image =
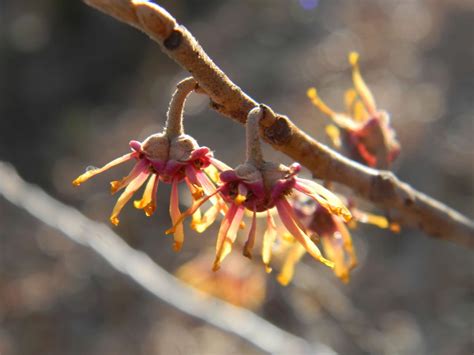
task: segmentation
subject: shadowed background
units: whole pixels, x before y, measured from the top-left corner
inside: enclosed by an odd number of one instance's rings
[[[474,8],[467,0],[384,1],[300,0],[247,0],[243,1],[163,1],[159,2],[193,33],[213,60],[253,98],[291,116],[302,129],[323,141],[326,118],[311,105],[305,94],[308,86],[315,86],[331,107],[342,109],[343,92],[352,84],[346,55],[353,49],[361,54],[361,70],[380,107],[389,112],[403,150],[393,169],[401,179],[472,217],[473,179],[474,51],[472,47]],[[127,173],[129,166],[117,168],[76,189],[70,182],[90,165],[99,166],[128,151],[129,139],[141,140],[163,127],[167,105],[175,84],[187,75],[141,33],[76,1],[7,1],[0,4],[0,159],[14,164],[25,179],[39,185],[55,197],[77,207],[94,220],[106,222],[116,198],[108,194],[108,182]],[[259,278],[260,288],[248,284],[244,296],[261,300],[251,304],[240,300],[277,325],[310,341],[322,341],[343,354],[468,354],[472,352],[473,261],[471,252],[455,245],[430,239],[413,230],[404,230],[398,235],[368,227],[352,232],[360,263],[348,285],[341,284],[330,271],[306,256],[298,267],[294,284],[282,289],[272,274]],[[176,354],[259,353],[240,340],[170,309],[117,273],[94,254],[69,241],[0,198],[0,354]],[[189,232],[181,254],[171,251],[172,240],[163,233],[169,225],[168,209],[169,187],[160,184],[158,214],[151,219],[129,206],[123,210],[117,232],[131,245],[147,253],[170,272],[214,246],[216,225],[202,236]],[[213,148],[217,157],[233,167],[244,159],[244,128],[208,109],[205,98],[193,94],[186,107],[185,127],[201,144]],[[243,276],[263,271],[257,257],[253,264],[243,257],[231,262]],[[266,157],[287,163],[288,159],[265,146]]]

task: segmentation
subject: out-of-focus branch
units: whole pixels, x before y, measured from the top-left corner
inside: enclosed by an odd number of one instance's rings
[[[404,225],[414,226],[433,237],[450,241],[473,248],[474,244],[474,222],[442,203],[414,189],[407,184],[402,182],[390,172],[371,169],[348,159],[313,139],[293,124],[289,118],[272,112],[269,108],[268,113],[262,121],[261,136],[276,149],[284,153],[309,169],[316,178],[337,182],[346,185],[361,196],[388,211],[397,211],[397,220]],[[159,44],[164,52],[193,75],[199,85],[211,98],[211,107],[223,114],[241,123],[245,123],[247,114],[257,103],[232,82],[213,62],[207,55],[190,32],[180,25],[176,21],[167,11],[158,5],[146,1],[132,0],[83,0],[88,4],[106,13],[143,31]]]
[[[92,249],[111,264],[115,269],[128,276],[159,299],[181,311],[225,331],[238,336],[266,353],[277,354],[337,354],[325,345],[318,343],[309,344],[304,340],[277,327],[250,311],[237,307],[202,293],[184,284],[163,269],[145,254],[130,247],[114,232],[108,227],[89,219],[77,210],[54,199],[38,187],[25,182],[9,164],[0,161],[0,194],[16,206],[22,208],[42,222],[59,231],[74,241]]]

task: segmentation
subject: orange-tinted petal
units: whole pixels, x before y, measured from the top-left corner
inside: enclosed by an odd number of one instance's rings
[[[295,265],[300,261],[302,257],[306,252],[305,248],[299,243],[294,243],[296,244],[292,245],[286,257],[281,270],[277,278],[278,281],[281,285],[286,286],[290,283],[294,275]]]
[[[244,206],[239,206],[233,205],[231,208],[235,206],[234,213],[231,215],[225,217],[223,222],[224,228],[219,231],[217,247],[216,258],[214,262],[213,269],[215,271],[219,269],[221,264],[225,257],[229,254],[232,249],[232,246],[236,238],[239,229],[240,223],[243,217],[244,211]],[[228,214],[230,214],[231,210],[230,208]],[[229,225],[227,229],[227,224]]]
[[[341,140],[340,131],[338,127],[334,125],[330,124],[331,125],[327,125],[325,128],[326,133],[331,140],[333,145],[337,148],[341,148],[342,144]]]
[[[120,180],[110,182],[111,188],[111,193],[113,194],[120,190],[124,188],[133,180],[144,170],[148,168],[148,162],[144,160],[139,160],[135,165],[128,175]]]
[[[297,178],[296,179],[297,182],[294,188],[301,192],[302,192],[313,199],[317,202],[322,206],[332,213],[342,217],[346,222],[351,220],[352,216],[349,210],[339,198],[332,192],[321,185],[313,181],[305,179]]]
[[[216,219],[220,211],[220,209],[219,205],[212,205],[204,214],[201,219],[194,218],[195,214],[193,214],[193,219],[190,227],[199,233],[203,233]]]
[[[262,249],[262,260],[265,266],[267,273],[271,272],[270,264],[272,253],[272,248],[276,239],[277,234],[276,225],[272,216],[269,209],[267,212],[267,227],[264,234],[263,238]]]
[[[191,207],[181,214],[180,215],[178,219],[174,222],[173,221],[173,226],[164,233],[168,234],[175,233],[176,229],[181,225],[182,227],[182,223],[185,218],[194,214],[198,208],[215,195],[221,190],[217,189],[213,194],[207,196],[203,196],[200,200],[196,201],[194,201]]]
[[[134,201],[134,207],[138,209],[144,209],[145,213],[148,217],[152,215],[156,207],[155,198],[156,200],[156,192],[159,179],[156,174],[152,174],[152,175],[148,181],[144,191],[142,199]]]
[[[354,104],[352,116],[354,120],[354,121],[362,123],[367,121],[369,117],[368,113],[362,101],[358,100]]]
[[[248,238],[245,244],[243,252],[244,256],[251,258],[252,256],[252,250],[254,246],[256,237],[256,212],[254,208],[253,214],[251,228],[250,227]]]
[[[346,226],[339,218],[335,218],[335,223],[341,235],[344,249],[347,254],[348,260],[348,266],[349,270],[351,270],[357,266],[357,258],[353,245],[352,238],[349,231]]]
[[[133,157],[137,154],[133,152],[124,155],[108,163],[104,166],[101,168],[92,169],[87,171],[83,174],[81,175],[73,181],[73,185],[78,186],[92,177],[105,171],[115,166],[125,162],[133,158]]]
[[[343,241],[339,240],[340,236],[324,236],[320,239],[325,253],[328,258],[329,259],[334,262],[334,272],[336,276],[346,283],[349,281],[349,268],[346,262],[343,247]]]
[[[141,172],[137,177],[128,184],[124,192],[122,193],[114,207],[110,219],[111,223],[115,225],[119,224],[118,216],[120,212],[125,205],[131,198],[136,191],[141,187],[146,180],[150,174],[150,172],[145,170],[146,171]]]
[[[344,101],[347,113],[350,115],[348,116],[352,116],[353,108],[353,106],[356,100],[357,96],[357,92],[353,89],[349,89],[345,92],[344,97]]]
[[[334,263],[331,261],[323,257],[320,251],[310,238],[303,230],[301,230],[295,220],[297,218],[294,214],[291,206],[285,198],[281,198],[276,204],[277,209],[281,220],[290,234],[292,234],[295,238],[306,250],[312,257],[326,265],[332,268],[334,267]]]
[[[363,79],[361,75],[358,62],[359,58],[359,54],[355,52],[351,52],[349,55],[349,62],[352,67],[352,75],[354,86],[359,96],[362,100],[367,110],[371,115],[375,115],[376,109],[375,101],[372,94],[370,90]]]
[[[174,242],[173,247],[174,251],[179,251],[182,247],[184,240],[184,229],[182,224],[177,224],[177,223],[181,216],[181,213],[179,209],[179,200],[178,183],[178,179],[173,179],[172,184],[171,190],[170,205],[169,209],[172,222],[176,226],[173,233],[174,237]]]
[[[316,88],[312,87],[307,90],[307,95],[308,97],[311,101],[320,111],[329,116],[332,117],[335,115],[335,112],[325,104],[319,96],[317,91]]]

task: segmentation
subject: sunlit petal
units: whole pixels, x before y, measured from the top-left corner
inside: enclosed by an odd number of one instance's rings
[[[311,101],[320,111],[329,116],[332,117],[336,114],[335,113],[332,109],[327,106],[319,96],[317,90],[313,87],[314,88],[309,88],[307,91],[307,95],[308,97]]]
[[[136,153],[132,152],[124,155],[108,163],[104,166],[100,168],[88,170],[88,171],[81,175],[73,181],[73,185],[78,186],[92,177],[105,171],[115,166],[123,163],[131,159],[136,156]]]
[[[340,131],[338,127],[332,124],[328,125],[325,128],[326,133],[331,140],[333,145],[337,148],[341,148],[342,144],[341,140]]]
[[[297,243],[292,245],[285,259],[281,270],[277,278],[278,281],[281,285],[286,286],[290,283],[294,276],[295,266],[306,252],[305,248],[301,244]]]
[[[133,180],[143,171],[147,169],[149,165],[147,161],[143,160],[140,160],[133,168],[128,175],[120,180],[110,182],[111,188],[111,193],[113,194],[120,190],[124,188]]]
[[[173,249],[178,252],[182,247],[184,240],[184,229],[182,224],[177,224],[177,223],[181,216],[181,213],[179,209],[179,202],[178,183],[178,179],[173,179],[171,190],[170,205],[170,214],[173,225],[177,225],[174,228],[174,240]]]
[[[265,266],[267,272],[271,272],[270,264],[272,253],[272,248],[274,244],[277,234],[276,224],[275,223],[270,210],[267,210],[267,227],[264,234],[263,238],[262,249],[262,260]]]
[[[376,111],[375,101],[372,94],[370,90],[363,79],[361,75],[358,62],[359,58],[359,54],[355,52],[351,52],[349,55],[349,62],[352,67],[352,74],[354,86],[363,102],[367,110],[371,115],[375,115]]]
[[[220,192],[220,188],[212,194],[207,196],[203,196],[200,200],[194,201],[191,207],[187,210],[181,214],[177,220],[173,222],[173,227],[169,229],[164,233],[168,234],[175,233],[176,228],[181,225],[185,218],[194,214],[198,208],[199,208],[207,201],[215,195]]]
[[[232,220],[228,221],[227,215],[224,219],[223,224],[226,222],[224,229],[219,231],[217,249],[216,258],[214,262],[213,269],[215,271],[219,269],[221,264],[225,257],[229,254],[232,249],[232,246],[236,238],[240,225],[242,219],[244,214],[244,206],[239,206],[233,205],[229,210],[228,214],[230,214],[232,208],[235,211],[231,217],[228,217]],[[228,228],[225,228],[228,223],[229,223]]]
[[[256,237],[256,212],[254,208],[253,214],[251,228],[250,227],[248,238],[245,244],[243,252],[244,256],[251,258],[252,256],[252,250],[254,246]]]
[[[314,182],[306,179],[296,178],[297,183],[295,185],[295,189],[305,194],[313,199],[332,213],[341,216],[347,223],[352,217],[350,212],[340,199],[332,192],[321,185]]]
[[[134,207],[138,209],[144,209],[147,216],[151,216],[154,211],[152,204],[154,199],[154,192],[156,195],[156,186],[159,180],[157,174],[153,174],[148,181],[144,191],[142,199],[134,201]]]
[[[344,97],[344,101],[347,113],[350,115],[348,116],[352,116],[354,104],[356,100],[357,96],[357,92],[353,89],[349,89],[345,92]]]
[[[328,266],[332,268],[334,267],[334,263],[331,261],[324,258],[318,248],[311,240],[306,234],[305,232],[301,230],[295,221],[296,217],[294,214],[291,206],[285,198],[283,198],[275,204],[276,206],[281,220],[285,226],[289,233],[291,233],[295,238],[306,250],[312,257]]]
[[[327,257],[327,258],[334,262],[334,272],[336,276],[346,283],[349,281],[349,268],[346,262],[343,248],[342,241],[335,238],[335,236],[325,236],[320,239]]]
[[[141,187],[151,173],[148,171],[143,171],[133,180],[128,184],[124,192],[122,193],[114,207],[110,219],[111,223],[115,225],[119,225],[119,220],[118,216],[120,212],[125,205],[131,198],[136,191]]]

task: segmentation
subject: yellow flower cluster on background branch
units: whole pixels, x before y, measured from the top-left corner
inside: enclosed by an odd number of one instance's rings
[[[364,166],[344,157],[313,139],[293,124],[289,118],[275,113],[269,108],[260,123],[260,131],[262,138],[276,149],[284,153],[310,170],[316,178],[340,183],[350,188],[360,196],[391,213],[400,224],[418,228],[433,237],[450,241],[473,248],[474,244],[474,222],[446,205],[414,189],[407,184],[402,182],[391,172],[377,170]],[[258,104],[233,83],[214,63],[207,55],[194,37],[165,10],[160,6],[146,1],[114,0],[85,0],[86,3],[106,13],[143,31],[160,44],[163,51],[193,75],[199,86],[210,98],[212,108],[225,115],[241,123],[245,123],[248,112]],[[360,79],[354,77],[355,82]]]

